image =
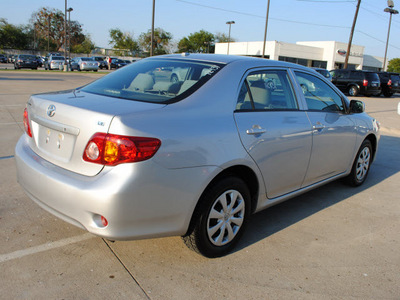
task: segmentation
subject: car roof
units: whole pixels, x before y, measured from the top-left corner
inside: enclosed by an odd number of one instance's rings
[[[221,63],[225,64],[240,63],[244,63],[248,67],[253,67],[251,68],[260,67],[279,67],[294,68],[306,70],[309,70],[309,68],[296,64],[287,62],[273,60],[254,57],[250,57],[234,55],[212,54],[201,54],[184,53],[180,54],[175,54],[155,56],[147,59],[163,59],[168,58],[180,60],[194,60],[208,62]]]

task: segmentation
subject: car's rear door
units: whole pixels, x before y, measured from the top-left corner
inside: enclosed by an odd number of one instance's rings
[[[300,110],[292,86],[289,74],[286,69],[264,69],[250,72],[246,75],[242,85],[234,115],[240,137],[243,145],[249,154],[257,164],[263,175],[268,198],[275,198],[300,188],[308,166],[312,144],[312,136],[311,125],[305,111]]]

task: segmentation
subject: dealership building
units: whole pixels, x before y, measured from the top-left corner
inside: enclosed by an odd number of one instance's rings
[[[335,41],[320,41],[298,42],[294,44],[277,41],[267,41],[265,48],[265,57],[270,59],[291,62],[310,67],[314,67],[323,68],[329,70],[343,68],[345,60],[348,44]],[[383,67],[383,58],[364,54],[364,46],[352,45],[349,56],[348,65],[349,69],[381,71]],[[225,43],[215,43],[215,54],[228,54],[228,48],[230,55],[239,55],[246,56],[261,57],[263,49],[264,42],[237,42]]]

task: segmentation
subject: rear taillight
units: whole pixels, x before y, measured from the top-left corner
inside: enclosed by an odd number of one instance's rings
[[[363,85],[364,87],[368,86],[368,80],[364,79],[363,81]]]
[[[393,85],[392,84],[392,80],[390,78],[387,84],[389,86]]]
[[[83,154],[83,160],[89,162],[106,165],[113,166],[123,163],[129,163],[143,161],[149,159],[155,155],[161,145],[161,141],[155,138],[139,137],[135,137],[101,133],[97,133],[92,136],[87,145]]]
[[[23,120],[25,132],[27,133],[29,137],[32,137],[32,132],[30,126],[28,114],[27,108],[25,108],[23,115]]]

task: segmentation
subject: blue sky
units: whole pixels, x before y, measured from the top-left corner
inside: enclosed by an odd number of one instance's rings
[[[228,28],[226,21],[234,20],[230,35],[238,41],[263,41],[264,34],[267,0],[156,0],[155,25],[173,34],[173,39],[177,42],[183,37],[203,29],[212,33],[228,33]],[[354,0],[271,0],[267,39],[293,43],[297,41],[333,41],[348,42],[350,30],[358,1]],[[133,33],[135,39],[143,32],[151,28],[152,0],[120,0],[116,1],[98,0],[68,0],[68,7],[72,7],[71,19],[82,23],[85,33],[89,33],[97,46],[108,47],[110,28],[118,28],[125,32]],[[354,44],[365,46],[365,54],[384,56],[389,20],[389,14],[382,11],[387,5],[387,0],[362,0],[353,40]],[[1,0],[0,18],[5,18],[10,23],[16,25],[29,23],[32,12],[37,11],[42,7],[56,8],[64,11],[65,0],[15,0],[11,1]],[[389,45],[388,58],[400,58],[400,15],[393,15]],[[400,1],[395,1],[395,9],[400,10]]]

